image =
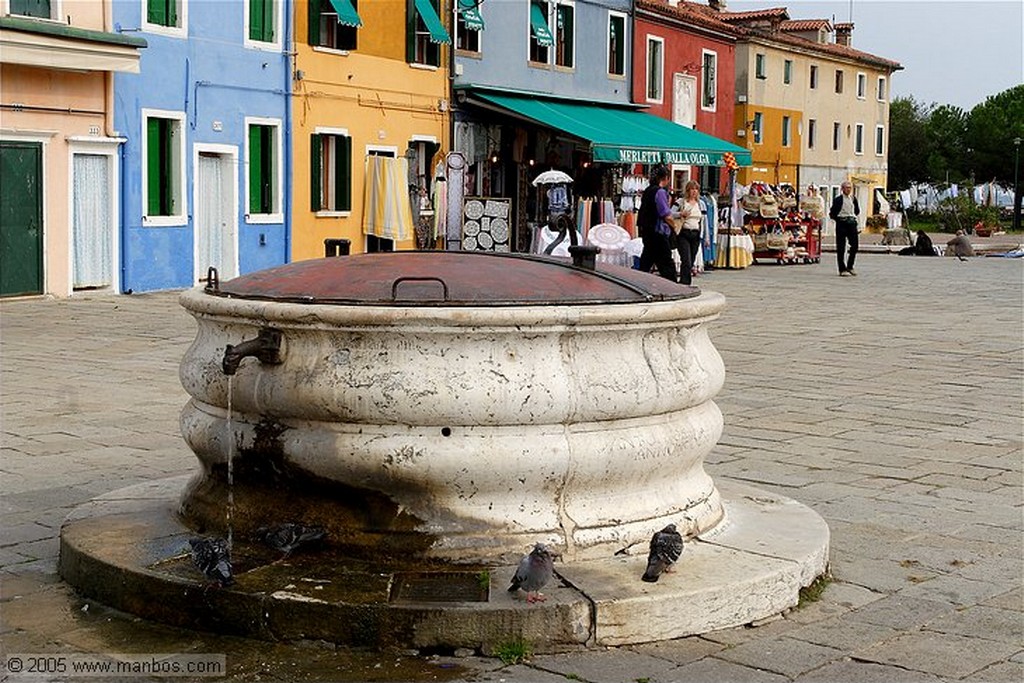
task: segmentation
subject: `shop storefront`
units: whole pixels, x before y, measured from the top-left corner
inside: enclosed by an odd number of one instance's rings
[[[478,88],[460,90],[461,103],[455,122],[455,149],[465,155],[467,195],[508,199],[510,206],[510,223],[514,231],[508,249],[520,252],[538,251],[537,233],[550,219],[553,201],[570,203],[567,212],[584,240],[591,226],[614,223],[636,238],[635,209],[651,166],[664,163],[684,177],[696,177],[697,169],[708,171],[726,168],[725,154],[732,154],[738,165],[750,165],[749,150],[629,106],[597,103]],[[533,185],[538,175],[552,170],[564,172],[573,180],[553,195],[551,185]]]

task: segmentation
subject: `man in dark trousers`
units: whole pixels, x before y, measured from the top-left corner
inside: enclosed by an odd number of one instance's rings
[[[666,189],[670,175],[668,166],[658,164],[652,171],[649,184],[642,194],[637,220],[643,244],[639,270],[650,273],[652,266],[657,266],[660,276],[675,282],[677,275],[670,244],[671,224],[671,208],[669,195]]]
[[[830,208],[829,216],[836,224],[836,248],[839,276],[857,276],[854,264],[859,245],[858,227],[859,205],[856,197],[852,193],[852,184],[848,181],[844,181],[841,186],[841,194],[835,197]],[[847,243],[849,243],[849,252],[847,257]]]

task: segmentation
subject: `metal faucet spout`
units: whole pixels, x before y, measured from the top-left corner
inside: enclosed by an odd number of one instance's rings
[[[236,345],[227,344],[222,362],[222,370],[227,375],[234,375],[243,359],[250,356],[257,358],[261,363],[274,365],[279,364],[283,361],[280,354],[282,334],[279,330],[272,328],[262,328],[256,338],[244,341]]]

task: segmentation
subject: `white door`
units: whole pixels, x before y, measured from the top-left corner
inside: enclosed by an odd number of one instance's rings
[[[673,84],[673,122],[691,128],[696,126],[696,77],[675,72]]]
[[[216,268],[221,282],[239,275],[238,257],[235,190],[232,180],[232,157],[228,155],[201,151],[198,155],[196,172],[195,251],[195,282],[206,278],[210,267]]]
[[[72,235],[72,286],[74,290],[112,287],[113,281],[114,233],[117,224],[113,216],[111,178],[112,156],[97,154],[76,154],[73,157]]]

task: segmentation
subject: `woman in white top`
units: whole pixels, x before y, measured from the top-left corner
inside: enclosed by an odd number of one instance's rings
[[[699,195],[699,184],[692,180],[686,183],[684,196],[680,201],[680,209],[679,214],[680,226],[677,232],[677,249],[681,260],[680,271],[680,282],[687,285],[691,284],[696,255],[701,247],[701,222],[703,218],[703,209]]]

